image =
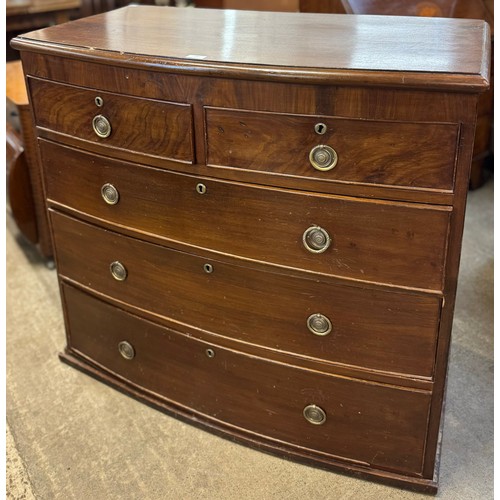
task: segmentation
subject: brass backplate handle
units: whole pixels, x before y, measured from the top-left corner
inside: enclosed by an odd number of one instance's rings
[[[305,230],[303,234],[303,243],[306,249],[312,253],[322,253],[326,251],[329,247],[331,243],[331,238],[326,230],[316,225],[314,225]]]
[[[126,268],[122,263],[118,261],[115,261],[110,264],[110,270],[112,277],[118,281],[125,281],[128,275],[127,269]]]
[[[327,171],[333,169],[337,164],[338,160],[338,156],[336,151],[332,147],[325,145],[319,145],[312,148],[309,155],[309,160],[312,166],[316,169],[320,171]]]
[[[134,348],[129,342],[125,341],[121,341],[118,345],[118,350],[122,357],[128,360],[132,360],[135,356],[135,350]]]
[[[325,423],[327,418],[326,413],[322,408],[314,404],[310,404],[305,407],[303,411],[303,415],[306,420],[310,423],[314,425],[321,425]]]
[[[97,136],[101,138],[106,138],[110,136],[111,132],[111,125],[109,121],[105,116],[101,115],[97,115],[93,118],[92,123],[93,129]]]
[[[307,320],[307,326],[310,332],[318,336],[325,336],[329,334],[332,330],[332,323],[328,317],[320,313],[316,313],[309,316]]]
[[[113,185],[109,183],[105,183],[101,188],[101,195],[103,199],[106,203],[110,205],[114,205],[118,203],[119,199],[119,193],[116,187]]]

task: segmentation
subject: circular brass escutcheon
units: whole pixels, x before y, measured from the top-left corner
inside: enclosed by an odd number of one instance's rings
[[[97,136],[103,138],[107,138],[111,133],[111,125],[109,121],[105,116],[101,115],[97,115],[93,118],[92,123],[93,129]]]
[[[326,421],[326,414],[324,410],[318,406],[313,404],[310,404],[304,408],[303,413],[304,418],[310,423],[314,425],[323,425]]]
[[[307,229],[303,234],[303,243],[306,249],[312,253],[321,253],[327,250],[331,243],[331,239],[327,231],[320,227],[315,225],[313,225]]]
[[[320,123],[315,124],[314,128],[315,132],[319,135],[322,135],[326,133],[327,129],[327,128],[326,124],[320,122]]]
[[[327,171],[333,169],[336,165],[338,160],[338,156],[335,150],[329,146],[325,145],[318,145],[311,149],[309,156],[310,164],[316,169],[320,171]]]
[[[320,313],[316,313],[309,316],[307,320],[307,326],[310,332],[318,336],[325,336],[329,334],[332,330],[332,324],[328,317]]]
[[[205,353],[208,358],[214,358],[215,356],[215,351],[213,349],[209,348],[207,349],[206,349]]]
[[[198,194],[205,194],[207,190],[206,186],[202,183],[198,183],[196,186],[196,190]]]
[[[205,263],[203,266],[204,271],[207,273],[212,273],[213,271],[214,270],[212,265],[208,263]]]
[[[129,342],[125,341],[121,341],[118,345],[118,350],[122,357],[128,360],[132,360],[135,356],[135,350],[131,344]]]
[[[101,188],[101,195],[105,202],[110,205],[114,205],[118,203],[119,199],[119,193],[115,186],[109,183],[105,183]]]
[[[104,102],[102,97],[98,96],[96,97],[95,98],[95,103],[97,107],[102,107]]]
[[[126,268],[125,267],[122,263],[118,261],[115,261],[110,264],[110,271],[114,279],[118,281],[124,281],[127,277],[128,273]]]

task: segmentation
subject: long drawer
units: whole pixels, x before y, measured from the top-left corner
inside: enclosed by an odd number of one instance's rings
[[[194,158],[192,113],[190,105],[136,97],[52,82],[35,78],[28,78],[29,88],[31,93],[36,126],[111,148],[109,154],[119,149],[193,164]]]
[[[209,332],[302,357],[314,358],[324,363],[338,363],[362,368],[431,378],[433,373],[440,306],[437,297],[389,292],[351,286],[344,286],[241,267],[174,250],[108,231],[55,212],[51,211],[59,272],[62,276],[105,295],[139,308]],[[118,261],[127,274],[123,280],[114,279],[110,265]]]
[[[362,382],[310,371],[248,355],[190,338],[115,308],[63,284],[63,291],[68,329],[69,349],[134,385],[152,392],[205,418],[220,422],[276,440],[324,454],[383,469],[417,475],[421,473],[425,444],[430,395],[426,392]]]
[[[267,263],[352,279],[418,288],[440,290],[442,286],[447,238],[451,209],[447,207],[374,201],[254,186],[174,173],[93,155],[41,140],[41,144],[48,200],[109,223],[124,226],[168,240]],[[106,202],[101,194],[112,190],[113,205]]]
[[[327,182],[341,182],[397,186],[424,189],[452,190],[454,185],[455,159],[459,134],[458,123],[435,123],[356,119],[331,116],[270,113],[206,107],[207,149],[207,165],[267,172],[279,176],[291,176],[297,178],[313,178]]]

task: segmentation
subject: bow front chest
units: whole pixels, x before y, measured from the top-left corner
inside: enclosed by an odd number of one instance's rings
[[[489,29],[483,21],[184,9],[144,6],[127,8],[30,33],[14,40],[13,46],[21,51],[38,140],[67,333],[64,361],[157,408],[249,445],[308,463],[431,492],[437,488],[437,459],[448,356],[478,94],[488,87]]]

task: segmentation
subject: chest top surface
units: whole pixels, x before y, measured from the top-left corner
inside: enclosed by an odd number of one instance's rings
[[[400,86],[440,86],[462,90],[481,90],[488,85],[489,63],[489,27],[484,21],[384,16],[362,16],[193,9],[147,6],[130,6],[99,15],[25,34],[14,41],[13,47],[95,60],[104,59],[122,65],[156,65],[157,69],[186,71],[217,76],[253,77],[272,79],[313,79],[317,81],[336,82],[361,74],[364,84],[385,83]]]

